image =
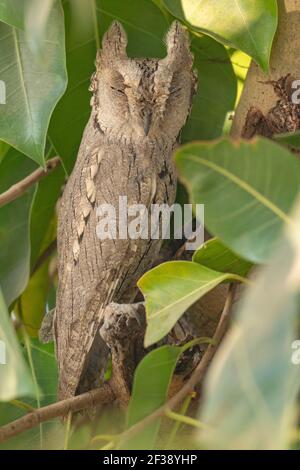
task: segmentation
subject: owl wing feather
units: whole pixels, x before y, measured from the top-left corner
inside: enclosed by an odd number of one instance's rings
[[[100,240],[97,236],[96,229],[98,221],[96,210],[100,205],[108,203],[118,209],[119,195],[127,195],[129,204],[139,203],[149,206],[153,197],[154,178],[152,165],[145,165],[144,155],[137,155],[132,151],[98,141],[97,145],[89,145],[88,131],[86,131],[75,168],[66,186],[60,207],[58,228],[59,282],[54,330],[59,371],[59,399],[66,398],[93,387],[101,380],[101,371],[107,358],[107,349],[99,337],[98,332],[104,309],[111,301],[119,301],[129,285],[136,281],[149,265],[149,259],[153,258],[153,251],[159,252],[159,241],[143,240]],[[93,362],[92,370],[96,378],[86,380],[85,373],[89,368],[89,360]],[[88,382],[82,387],[83,382]]]

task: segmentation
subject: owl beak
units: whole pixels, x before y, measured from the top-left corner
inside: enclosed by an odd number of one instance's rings
[[[152,119],[152,115],[151,113],[147,113],[144,117],[143,120],[143,124],[145,136],[148,136],[150,130]]]

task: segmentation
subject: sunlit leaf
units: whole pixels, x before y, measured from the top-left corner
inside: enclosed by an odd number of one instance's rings
[[[231,280],[242,281],[242,277],[229,273],[220,273],[207,268],[196,263],[183,261],[175,261],[161,264],[148,272],[138,281],[138,286],[141,290],[145,298],[146,303],[147,325],[145,340],[145,346],[147,347],[157,342],[167,335],[179,319],[190,306],[208,292],[222,282]]]
[[[272,44],[277,27],[278,17],[277,4],[276,0],[259,0],[259,1],[247,0],[164,0],[164,4],[172,14],[203,33],[211,36],[222,43],[242,50],[255,59],[265,72],[268,70]]]

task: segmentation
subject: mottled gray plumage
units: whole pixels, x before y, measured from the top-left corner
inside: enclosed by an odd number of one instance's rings
[[[193,58],[189,50],[188,35],[178,23],[174,22],[167,36],[167,57],[163,59],[129,59],[126,54],[126,35],[121,25],[115,21],[104,37],[101,50],[97,54],[96,71],[92,78],[91,87],[93,94],[91,102],[92,112],[85,130],[75,166],[64,191],[59,211],[58,235],[59,281],[54,326],[54,333],[59,371],[59,399],[67,398],[100,385],[107,360],[108,349],[99,334],[104,310],[111,302],[128,303],[134,301],[136,280],[149,268],[157,256],[161,245],[161,240],[99,240],[96,233],[97,219],[96,209],[100,204],[109,203],[118,208],[119,195],[127,195],[129,204],[143,204],[148,207],[153,203],[173,204],[176,190],[176,177],[172,154],[179,140],[180,132],[187,119],[196,87],[196,79],[192,67]]]

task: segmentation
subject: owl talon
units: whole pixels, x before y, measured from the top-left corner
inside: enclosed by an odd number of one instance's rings
[[[104,321],[100,329],[100,334],[103,339],[111,351],[112,361],[112,376],[111,380],[116,395],[120,404],[126,406],[129,400],[134,371],[144,352],[143,347],[143,338],[146,324],[145,317],[144,302],[133,304],[121,304],[113,303],[109,304],[104,313]]]

